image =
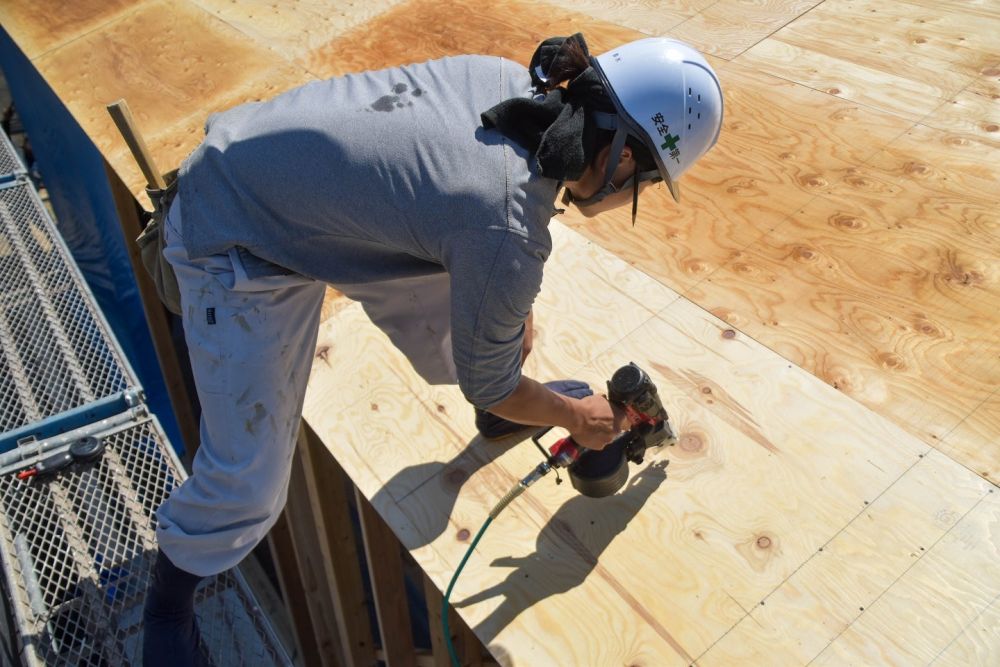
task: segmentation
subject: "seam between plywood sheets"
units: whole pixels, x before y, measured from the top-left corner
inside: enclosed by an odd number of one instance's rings
[[[853,627],[856,622],[860,619],[872,608],[909,572],[929,554],[970,514],[993,493],[993,489],[987,489],[979,498],[959,519],[953,522],[949,528],[945,531],[909,565],[909,566],[855,617],[821,650],[806,664],[811,664],[832,646],[836,641]],[[963,627],[948,645],[952,643],[960,637],[964,631]],[[990,605],[986,605],[977,617],[986,611]],[[935,659],[942,654],[942,650]]]
[[[55,45],[29,58],[29,61],[34,64],[37,60],[41,59],[94,33],[102,30],[144,9],[146,5],[152,4],[157,0],[144,0],[131,8],[122,12],[95,26],[57,45]],[[10,35],[12,41],[21,48],[14,36]],[[44,73],[39,71],[40,75],[41,73],[44,79]]]

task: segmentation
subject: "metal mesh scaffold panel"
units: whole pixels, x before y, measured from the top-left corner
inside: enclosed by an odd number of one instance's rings
[[[0,554],[13,601],[22,647],[22,658],[27,665],[68,665],[109,666],[140,664],[143,599],[156,554],[154,510],[183,478],[183,472],[168,451],[165,436],[153,417],[103,435],[106,448],[100,460],[71,467],[48,479],[21,480],[11,473],[0,477]],[[202,639],[215,667],[290,664],[287,657],[237,569],[203,581],[196,595],[196,611]]]
[[[0,187],[0,434],[117,393],[139,384],[108,329],[62,240],[30,183],[22,179]]]
[[[25,173],[25,168],[21,163],[13,146],[5,133],[0,132],[0,180],[6,180],[16,174]]]

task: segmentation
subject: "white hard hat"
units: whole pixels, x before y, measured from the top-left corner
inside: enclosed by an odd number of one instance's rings
[[[629,43],[600,55],[591,61],[605,84],[606,91],[616,107],[617,114],[594,113],[598,126],[615,132],[605,182],[610,181],[627,137],[631,136],[641,141],[655,160],[658,170],[637,175],[637,181],[661,178],[666,182],[675,200],[679,201],[678,178],[717,142],[723,119],[723,96],[718,77],[703,56],[688,44],[667,38],[648,38]]]

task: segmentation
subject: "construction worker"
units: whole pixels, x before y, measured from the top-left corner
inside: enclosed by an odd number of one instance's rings
[[[563,426],[582,446],[601,449],[626,426],[622,415],[580,383],[557,384],[554,391],[520,373],[531,338],[531,310],[552,245],[547,226],[559,191],[586,216],[631,203],[634,220],[639,193],[651,183],[663,181],[678,200],[678,178],[718,140],[724,102],[716,75],[702,56],[684,43],[658,38],[639,40],[592,59],[582,35],[543,41],[527,68],[498,57],[466,56],[312,82],[265,102],[245,104],[208,118],[205,140],[181,166],[178,191],[165,222],[165,255],[176,272],[193,372],[202,409],[201,440],[191,475],[157,510],[159,552],[145,608],[145,665],[201,664],[192,606],[198,579],[233,567],[265,536],[283,507],[325,288],[331,284],[358,302],[429,383],[456,383],[477,411],[477,427],[489,438],[529,425]]]

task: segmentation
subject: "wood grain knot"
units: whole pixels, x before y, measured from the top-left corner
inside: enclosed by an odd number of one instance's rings
[[[456,537],[459,541],[464,542],[469,540],[470,534],[470,530],[463,528],[456,532]]]
[[[852,216],[843,214],[837,214],[831,220],[831,224],[836,227],[853,230],[858,230],[862,229],[866,226],[864,222]]]
[[[328,356],[331,348],[328,344],[317,348],[316,352],[315,357],[320,359],[329,365],[329,361]]]
[[[944,277],[945,281],[955,282],[964,286],[978,286],[983,284],[984,280],[982,274],[975,271],[968,271],[964,270],[960,267],[952,267],[950,274]]]
[[[833,95],[837,95],[841,93],[840,89],[836,87],[832,87],[826,90],[827,93]]]
[[[919,37],[915,39],[912,41],[916,44],[923,44],[927,42],[927,39],[923,37]]]
[[[445,406],[441,404],[437,404],[436,408],[439,413],[446,414],[447,410]]]
[[[780,154],[779,153],[779,158],[785,160],[790,160],[795,158],[796,157],[795,153],[789,152],[784,152]]]
[[[904,166],[904,172],[908,174],[924,176],[932,172],[932,170],[930,166],[926,164],[917,162],[907,162]]]
[[[378,404],[374,402],[370,404],[370,407],[371,411],[375,412],[379,411],[379,406]]]
[[[965,146],[969,145],[970,141],[964,137],[956,136],[952,136],[945,139],[945,143],[954,146]]]
[[[902,358],[893,353],[887,352],[883,352],[876,355],[876,360],[882,368],[889,370],[906,370],[906,365]]]
[[[707,395],[712,393],[712,391],[711,387],[705,386],[701,388],[700,392]]]
[[[942,333],[940,329],[933,324],[926,320],[919,318],[915,320],[914,325],[915,329],[920,333],[930,337],[938,338],[942,337]]]
[[[793,250],[792,255],[796,260],[808,262],[813,261],[817,258],[816,252],[813,249],[806,246],[796,246]]]
[[[980,71],[982,75],[991,77],[994,76],[1000,76],[1000,68],[996,67],[987,67]]]
[[[990,124],[983,127],[984,131],[992,133],[992,132],[996,132],[1000,130],[1000,126],[999,126],[995,124]]]
[[[732,329],[727,329],[722,331],[721,335],[723,339],[731,340],[736,337],[736,331]]]
[[[764,535],[757,538],[756,543],[758,547],[762,549],[767,549],[771,547],[772,541],[768,536]]]
[[[687,273],[692,274],[697,274],[705,272],[707,268],[706,264],[698,260],[689,260],[684,262],[684,268]]]
[[[828,182],[818,174],[806,174],[799,179],[801,184],[805,187],[810,188],[817,188],[826,186]]]
[[[695,433],[683,433],[679,439],[677,446],[683,451],[689,453],[695,453],[702,452],[705,448],[705,443],[701,434]]]

